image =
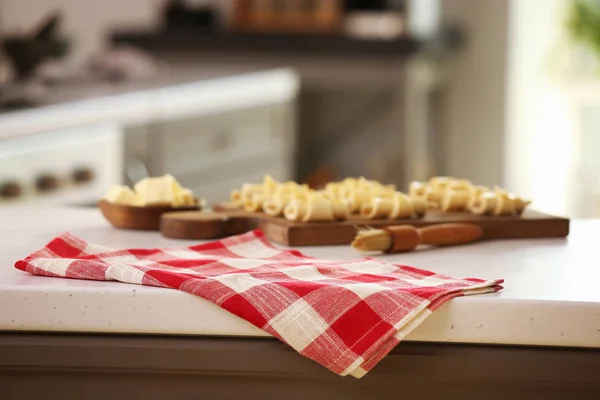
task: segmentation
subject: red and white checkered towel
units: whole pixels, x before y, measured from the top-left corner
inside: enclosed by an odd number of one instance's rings
[[[213,242],[184,248],[114,250],[88,243],[67,233],[60,235],[41,249],[15,264],[16,268],[37,275],[95,280],[114,280],[128,283],[173,288],[197,295],[248,321],[293,347],[296,351],[341,375],[350,375],[360,378],[376,365],[394,347],[439,306],[456,296],[494,292],[501,289],[502,280],[458,279],[410,267],[369,259],[347,261],[314,259],[295,250],[280,250],[271,245],[259,230]]]

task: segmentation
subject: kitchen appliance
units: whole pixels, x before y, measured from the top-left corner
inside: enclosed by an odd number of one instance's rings
[[[59,60],[49,60],[37,66],[35,73],[25,80],[10,80],[0,85],[0,112],[12,111],[62,103],[66,101],[80,100],[84,98],[96,97],[125,92],[137,89],[147,89],[161,84],[161,80],[167,75],[167,69],[151,56],[140,50],[127,46],[119,46],[94,53],[89,57],[81,61]]]
[[[112,92],[127,90],[126,85],[135,84],[152,85],[158,82],[162,66],[160,62],[145,52],[129,46],[115,46],[97,51],[82,60],[74,60],[66,57],[69,49],[69,42],[61,36],[59,31],[61,20],[61,13],[55,13],[42,22],[41,26],[26,34],[12,34],[0,40],[0,45],[9,63],[10,69],[5,77],[0,77],[0,112],[37,107],[54,103],[58,97],[59,102],[69,100],[61,97],[73,92],[75,97],[80,98],[89,95],[96,96]]]
[[[0,105],[6,108],[18,108],[35,104],[35,98],[43,92],[43,87],[31,80],[36,70],[45,60],[64,57],[68,51],[68,41],[60,37],[59,30],[61,20],[60,13],[55,13],[43,22],[41,26],[32,33],[24,35],[10,35],[2,40],[2,49],[10,62],[14,79],[10,82],[0,86]]]
[[[41,133],[0,141],[0,207],[17,204],[30,203],[69,205],[95,205],[110,185],[119,184],[123,181],[123,135],[119,126],[111,123],[84,126],[58,131]]]
[[[54,14],[48,20],[43,23],[41,27],[31,34],[22,36],[9,36],[2,41],[2,46],[13,66],[16,79],[20,81],[27,79],[34,73],[37,66],[47,59],[57,57],[61,57],[65,56],[68,50],[68,42],[58,36],[58,31],[60,24],[60,14]]]

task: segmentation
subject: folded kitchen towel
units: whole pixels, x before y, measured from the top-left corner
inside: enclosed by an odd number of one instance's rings
[[[345,260],[320,260],[305,255],[296,250],[282,250],[271,245],[259,230],[221,240],[184,248],[115,250],[88,243],[68,233],[60,235],[41,249],[15,264],[16,268],[37,275],[95,280],[112,280],[129,283],[178,289],[201,297],[246,320],[288,344],[301,354],[321,364],[335,373],[360,378],[371,369],[408,334],[439,306],[456,296],[494,292],[501,289],[502,280],[458,279],[411,267],[369,259]]]

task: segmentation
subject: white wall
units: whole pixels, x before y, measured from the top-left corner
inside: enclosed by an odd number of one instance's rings
[[[570,101],[553,70],[559,61],[560,54],[555,51],[564,38],[565,7],[570,0],[511,0],[509,25],[508,86],[505,145],[506,151],[505,180],[507,188],[534,200],[534,208],[551,213],[569,214],[568,195],[572,188],[569,182],[572,176],[574,144],[573,116]]]
[[[456,54],[452,54],[448,63],[446,73],[446,83],[440,127],[442,131],[441,167],[444,174],[467,178],[480,184],[491,185],[502,183],[505,158],[504,138],[505,130],[506,78],[508,24],[508,10],[509,0],[443,0],[444,18],[458,24],[466,35],[466,43]]]

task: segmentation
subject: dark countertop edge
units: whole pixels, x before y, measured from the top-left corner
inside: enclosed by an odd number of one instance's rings
[[[147,31],[116,31],[109,35],[109,39],[112,44],[127,44],[139,47],[149,51],[195,51],[244,52],[294,53],[314,55],[325,54],[336,56],[359,56],[363,55],[380,56],[408,56],[418,53],[423,47],[425,41],[406,36],[391,40],[374,40],[360,39],[339,35],[291,34],[265,34],[253,33],[249,34],[199,31],[181,30]]]
[[[100,371],[109,369],[143,373],[205,374],[209,373],[243,375],[256,374],[273,377],[310,377],[332,381],[341,378],[316,363],[298,354],[289,346],[273,338],[216,337],[212,336],[190,337],[151,335],[115,335],[62,333],[0,332],[0,372],[17,368],[53,371],[71,368]],[[585,349],[536,346],[456,344],[444,343],[404,342],[394,348],[367,376],[367,381],[376,387],[393,376],[401,387],[417,377],[435,381],[452,379],[455,383],[482,379],[503,386],[508,381],[536,381],[578,385],[590,385],[596,389],[600,388],[596,372],[600,362],[600,349]],[[473,390],[472,385],[468,385],[467,389]]]

